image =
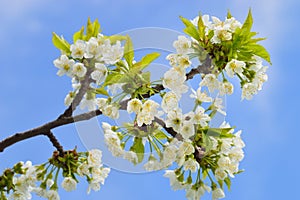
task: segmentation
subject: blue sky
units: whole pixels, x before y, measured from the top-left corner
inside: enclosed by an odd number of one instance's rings
[[[161,27],[181,31],[184,27],[177,16],[181,15],[192,19],[199,11],[222,18],[226,15],[228,8],[239,21],[244,21],[249,8],[252,8],[254,19],[254,30],[260,33],[260,36],[269,38],[262,43],[267,47],[271,55],[273,64],[269,69],[269,80],[265,85],[263,91],[250,102],[240,101],[240,92],[227,98],[228,121],[244,131],[243,135],[247,146],[245,150],[246,155],[241,167],[247,170],[233,181],[232,191],[227,193],[227,199],[236,200],[294,199],[299,187],[300,173],[297,166],[300,165],[298,144],[300,139],[297,129],[300,119],[298,115],[300,98],[298,78],[300,71],[298,62],[299,52],[298,47],[300,43],[298,21],[300,14],[298,10],[300,3],[295,0],[264,0],[256,1],[246,0],[210,1],[194,0],[152,1],[129,0],[125,1],[119,0],[56,1],[50,0],[13,0],[7,1],[1,0],[0,5],[0,58],[1,62],[0,71],[1,76],[0,81],[1,94],[0,103],[0,139],[4,138],[14,133],[32,128],[54,119],[65,109],[63,100],[70,88],[69,79],[56,77],[56,69],[51,62],[60,54],[52,45],[51,38],[52,31],[63,35],[71,41],[71,35],[81,27],[89,16],[93,19],[98,18],[101,24],[104,34],[113,34],[125,31],[129,29],[147,27]],[[184,199],[184,192],[171,192],[168,179],[162,177],[163,172],[157,172],[145,174],[132,174],[120,172],[113,170],[100,192],[86,195],[86,185],[81,183],[77,191],[68,193],[61,190],[61,199],[104,199],[117,200]],[[41,163],[52,154],[53,149],[46,138],[41,136],[17,144],[0,154],[0,170],[9,167],[20,160],[31,160],[35,163]],[[76,144],[81,151],[85,149],[80,140],[74,125],[70,125],[53,130],[66,149],[72,149]]]

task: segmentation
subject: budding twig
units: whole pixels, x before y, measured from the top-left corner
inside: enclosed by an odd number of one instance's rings
[[[80,103],[89,86],[91,82],[90,74],[92,73],[92,70],[88,70],[86,74],[85,78],[81,83],[81,87],[79,91],[74,99],[72,104],[56,119],[45,124],[27,131],[15,134],[11,136],[6,138],[0,142],[0,152],[2,152],[8,147],[14,144],[27,139],[40,135],[44,135],[48,133],[53,129],[61,126],[73,123],[79,121],[84,121],[93,118],[102,114],[100,110],[91,111],[81,114],[72,117],[73,111]],[[208,56],[203,64],[192,70],[186,74],[186,80],[192,79],[195,75],[203,72],[199,69],[210,67],[211,63],[211,60]],[[176,132],[171,128],[166,127],[164,122],[161,119],[157,121],[168,133],[174,137],[178,137]],[[126,109],[129,99],[120,102],[120,109]],[[157,85],[151,89],[154,89],[157,93],[165,89],[162,85]],[[144,94],[143,98],[150,98],[153,94]]]
[[[46,136],[47,136],[53,145],[57,150],[59,152],[60,156],[63,156],[64,155],[64,151],[63,148],[57,139],[51,131],[48,132],[43,134]]]
[[[73,101],[69,107],[67,108],[63,114],[58,117],[61,118],[68,117],[72,116],[73,112],[80,103],[83,97],[88,89],[90,84],[93,80],[90,77],[90,76],[93,71],[93,69],[89,67],[86,73],[85,78],[80,82],[81,84],[81,86]]]

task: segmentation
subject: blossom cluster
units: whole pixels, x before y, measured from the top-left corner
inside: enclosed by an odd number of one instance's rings
[[[185,25],[185,33],[191,37],[179,36],[173,44],[176,52],[170,54],[166,57],[171,67],[159,81],[151,82],[150,73],[145,71],[146,67],[160,55],[156,53],[147,54],[139,61],[135,61],[133,45],[129,36],[106,36],[99,33],[99,25],[97,21],[92,23],[88,21],[87,31],[85,35],[82,29],[73,35],[73,44],[69,44],[65,39],[54,34],[53,41],[55,46],[61,50],[61,56],[54,61],[54,65],[58,68],[57,76],[67,75],[72,79],[72,91],[66,96],[65,101],[66,106],[74,106],[73,110],[79,105],[80,109],[96,110],[111,119],[119,118],[119,109],[127,110],[128,115],[133,118],[132,122],[125,123],[119,126],[110,125],[106,122],[102,122],[105,143],[113,156],[123,158],[136,165],[142,163],[147,171],[167,169],[164,176],[169,178],[171,186],[174,190],[185,190],[187,199],[194,200],[199,199],[207,192],[212,192],[213,200],[225,198],[224,185],[230,188],[232,178],[242,171],[238,168],[244,156],[243,149],[245,145],[240,136],[242,131],[234,132],[234,128],[224,122],[220,127],[213,127],[212,122],[217,114],[226,115],[224,104],[224,96],[234,94],[234,85],[230,80],[235,77],[239,79],[242,91],[242,99],[250,99],[261,90],[268,77],[266,73],[268,67],[263,65],[263,59],[270,62],[269,56],[265,49],[257,43],[260,39],[252,38],[257,33],[251,32],[252,20],[250,11],[247,18],[243,25],[229,14],[224,21],[207,15],[199,16],[192,20],[181,18]],[[89,184],[88,193],[92,190],[98,191],[111,170],[104,167],[101,161],[102,153],[98,150],[80,153],[75,150],[64,152],[64,156],[56,152],[47,163],[34,167],[30,162],[17,164],[13,169],[5,171],[0,178],[0,189],[1,199],[7,199],[6,192],[9,199],[31,199],[31,193],[53,200],[59,199],[58,190],[58,176],[61,169],[63,178],[61,185],[66,191],[71,191],[76,189],[78,181],[77,177],[85,177]],[[179,108],[184,95],[194,102],[193,109],[186,111]],[[200,75],[200,80],[195,88],[187,85],[187,81],[195,76],[195,72]],[[145,150],[152,152],[145,159]]]
[[[160,103],[150,99],[141,100],[137,98],[130,99],[127,104],[127,110],[128,114],[133,115],[134,119],[132,124],[128,123],[122,127],[112,126],[107,123],[102,123],[105,141],[109,150],[112,152],[113,156],[122,157],[128,160],[134,164],[141,163],[144,159],[144,151],[147,144],[152,152],[144,166],[147,171],[165,169],[176,164],[178,169],[166,171],[165,176],[170,178],[172,188],[176,190],[181,189],[187,190],[187,199],[198,199],[203,195],[205,191],[213,191],[213,199],[224,198],[223,183],[227,183],[230,188],[230,178],[233,178],[235,174],[239,172],[239,163],[243,158],[243,150],[244,144],[240,137],[240,132],[234,134],[233,129],[228,125],[223,125],[217,128],[210,128],[210,122],[217,112],[226,115],[223,105],[223,99],[218,96],[233,94],[233,87],[231,83],[218,81],[216,74],[208,74],[203,77],[196,91],[192,89],[189,98],[194,99],[195,105],[193,110],[185,113],[180,109],[179,104],[183,94],[188,92],[188,88],[186,84],[186,70],[192,62],[189,57],[189,53],[193,53],[192,41],[184,36],[179,36],[177,41],[173,44],[177,52],[167,56],[172,68],[165,73],[162,82],[163,86],[167,89],[167,92],[161,93],[162,99]],[[169,132],[162,130],[166,128],[171,129],[177,134],[168,137]],[[204,183],[209,175],[211,184],[208,186]],[[215,96],[211,95],[216,90],[220,90],[219,95]],[[165,121],[165,128],[160,124],[159,120]],[[178,61],[185,58],[184,62]],[[128,144],[131,147],[127,151]]]
[[[236,76],[240,82],[242,90],[242,99],[252,100],[250,99],[261,90],[263,85],[268,79],[266,72],[268,67],[263,65],[263,59],[270,63],[270,56],[263,46],[256,43],[259,41],[264,39],[260,38],[251,38],[258,33],[251,32],[252,20],[251,12],[249,12],[248,16],[244,24],[243,24],[238,21],[229,13],[225,20],[223,21],[216,17],[212,16],[210,21],[209,15],[198,16],[192,20],[187,27],[191,29],[193,28],[202,30],[202,32],[195,35],[190,32],[187,33],[192,37],[192,42],[191,46],[195,49],[195,55],[208,55],[213,62],[211,68],[210,73],[203,75],[205,80],[205,76],[209,76],[207,83],[211,92],[216,89],[219,89],[220,95],[227,94],[231,94],[233,91],[233,85],[227,80]],[[222,79],[222,83],[217,83],[217,78]],[[199,60],[203,62],[203,58]]]
[[[213,199],[219,199],[225,197],[225,194],[223,188],[223,181],[230,189],[230,178],[234,178],[235,174],[239,173],[239,162],[244,158],[244,153],[242,149],[245,145],[240,136],[241,130],[233,135],[233,129],[230,129],[226,138],[212,136],[204,137],[200,140],[208,140],[212,144],[209,146],[203,144],[201,148],[198,146],[194,147],[192,143],[184,148],[189,151],[183,151],[182,148],[178,148],[177,156],[184,152],[188,152],[184,162],[176,160],[178,168],[174,170],[167,170],[164,176],[170,179],[171,187],[175,190],[186,190],[186,198],[192,200],[198,199],[206,193],[212,191],[212,195]],[[230,127],[229,125],[224,123],[220,128],[226,128]],[[206,182],[207,178],[210,182],[210,187]]]
[[[76,175],[86,178],[89,184],[88,193],[92,190],[98,191],[100,188],[100,184],[103,184],[111,169],[103,167],[101,159],[102,159],[102,151],[94,149],[87,152],[77,152],[74,150],[66,152],[64,156],[60,156],[57,152],[54,152],[53,156],[48,162],[41,165],[33,165],[29,160],[25,163],[21,162],[17,164],[11,169],[7,169],[2,176],[0,176],[2,182],[0,187],[1,199],[23,200],[32,199],[32,194],[51,200],[59,200],[60,198],[58,192],[58,185],[59,171],[62,170],[63,180],[61,183],[61,187],[67,191],[72,191],[76,189],[78,181]]]
[[[124,47],[119,40],[115,41],[111,41],[108,37],[98,33],[96,37],[91,37],[86,41],[82,39],[78,39],[68,47],[69,52],[62,51],[62,55],[54,61],[54,64],[58,69],[57,75],[61,76],[66,75],[72,78],[72,84],[73,90],[65,97],[65,105],[70,106],[83,84],[88,84],[88,87],[82,100],[80,106],[82,109],[87,108],[94,111],[97,107],[97,101],[95,94],[97,94],[97,89],[102,87],[112,67],[119,61],[120,61],[124,54]],[[117,117],[118,115],[115,110],[114,105],[107,105],[105,108],[102,104],[102,110],[110,116],[108,117]]]

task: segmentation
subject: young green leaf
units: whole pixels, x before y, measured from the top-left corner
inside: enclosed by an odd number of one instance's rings
[[[156,130],[154,134],[155,137],[159,140],[167,139],[167,135],[162,131],[160,130]]]
[[[226,177],[224,180],[224,181],[227,186],[229,191],[231,188],[231,181],[229,177]]]
[[[104,86],[112,85],[113,84],[118,83],[118,82],[122,77],[124,75],[117,73],[113,73],[109,74],[106,78],[105,83],[104,81]]]
[[[98,19],[96,19],[93,23],[93,32],[92,36],[95,37],[97,37],[99,33],[100,31],[101,33],[100,24],[98,21]]]
[[[134,59],[134,51],[132,42],[130,37],[127,34],[126,38],[126,42],[124,48],[124,56],[123,56],[127,62],[130,68],[132,65],[132,63]]]
[[[90,19],[90,18],[89,16],[87,23],[86,38],[85,38],[87,42],[93,35],[94,31],[93,27],[94,28],[92,23]]]
[[[208,152],[212,149],[213,145],[213,144],[210,138],[202,131],[202,142],[206,150],[206,152]]]
[[[68,54],[70,54],[71,50],[70,52],[70,45],[66,40],[61,37],[60,37],[55,33],[53,31],[53,34],[52,41],[55,47]]]
[[[225,138],[230,138],[234,137],[234,135],[228,132],[230,131],[234,128],[208,128],[206,134],[208,136],[218,137]]]
[[[199,36],[202,41],[206,40],[205,39],[205,26],[203,21],[202,18],[201,14],[199,14],[198,26]]]
[[[73,40],[74,44],[77,40],[82,40],[84,36],[84,26],[82,26],[82,28],[77,32],[73,35]]]
[[[109,95],[107,91],[104,87],[100,87],[102,88],[97,88],[95,91],[96,94],[101,94],[106,96],[110,96]]]
[[[180,17],[180,18],[185,25],[187,27],[184,30],[184,32],[188,35],[192,37],[198,41],[200,40],[200,37],[198,31],[194,25],[191,21],[181,16]]]
[[[249,9],[248,15],[241,29],[242,29],[242,32],[250,32],[251,29],[253,24],[253,21],[251,9]]]
[[[152,62],[160,56],[160,54],[156,52],[148,54],[142,58],[139,62],[135,63],[132,67],[132,71],[136,72],[141,71],[145,68]]]
[[[228,10],[227,15],[227,19],[233,18],[232,17],[232,16],[229,9]]]
[[[258,44],[249,44],[248,46],[251,50],[252,48],[253,54],[254,54],[264,59],[270,63],[271,64],[270,54],[268,52],[262,45]]]
[[[132,151],[136,153],[138,158],[138,163],[141,163],[143,161],[144,157],[144,145],[142,140],[143,139],[139,137],[135,137],[134,140],[134,142],[130,149]]]
[[[108,39],[110,40],[112,44],[117,42],[118,41],[122,41],[127,39],[127,37],[126,36],[118,35],[113,35],[109,36],[106,36],[103,38]]]

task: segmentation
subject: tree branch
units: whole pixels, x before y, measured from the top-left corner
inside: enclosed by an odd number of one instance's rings
[[[73,112],[80,103],[83,97],[88,89],[91,82],[93,81],[90,76],[93,71],[93,69],[89,67],[86,73],[85,78],[80,82],[81,86],[79,90],[71,104],[65,111],[64,113],[59,116],[59,118],[69,117],[72,116]]]
[[[156,117],[155,117],[154,121],[160,125],[171,135],[175,138],[176,138],[181,141],[183,140],[182,136],[176,132],[173,128],[169,127],[167,127],[164,121]],[[204,148],[197,146],[195,148],[194,156],[196,160],[200,163],[205,154],[205,148]]]
[[[65,125],[73,123],[79,121],[83,121],[88,120],[103,113],[99,110],[95,110],[97,111],[92,111],[78,115],[73,117],[57,118],[57,119],[47,123],[43,125],[27,131],[19,133],[17,133],[5,139],[0,142],[0,152],[3,152],[5,148],[6,148],[14,144],[23,140],[31,138],[40,135],[48,133],[50,131],[55,128]]]
[[[72,117],[73,111],[79,104],[89,86],[91,82],[90,74],[92,73],[92,69],[88,69],[85,79],[81,83],[81,87],[79,91],[74,99],[73,103],[66,109],[64,113],[60,115],[57,119],[40,126],[27,131],[15,134],[5,139],[0,142],[0,152],[2,152],[8,147],[18,142],[40,135],[47,135],[52,129],[79,121],[83,121],[88,120],[103,113],[99,110],[91,111],[86,113],[80,114],[76,116]],[[192,79],[196,74],[202,73],[205,68],[211,68],[211,60],[208,55],[204,63],[186,74],[186,80]],[[180,135],[175,132],[172,128],[168,128],[163,121],[157,118],[157,122],[169,133],[174,137],[179,137]],[[154,86],[153,88],[157,93],[165,89],[162,84]],[[120,103],[121,106],[120,109],[127,109],[127,104],[130,99],[128,99],[121,102]],[[148,98],[154,95],[149,93],[144,95],[143,94],[143,98]]]
[[[62,155],[63,157],[64,153],[63,147],[62,147],[57,139],[51,131],[48,132],[43,134],[46,136],[47,136],[53,145],[57,150],[59,153],[61,157]]]

